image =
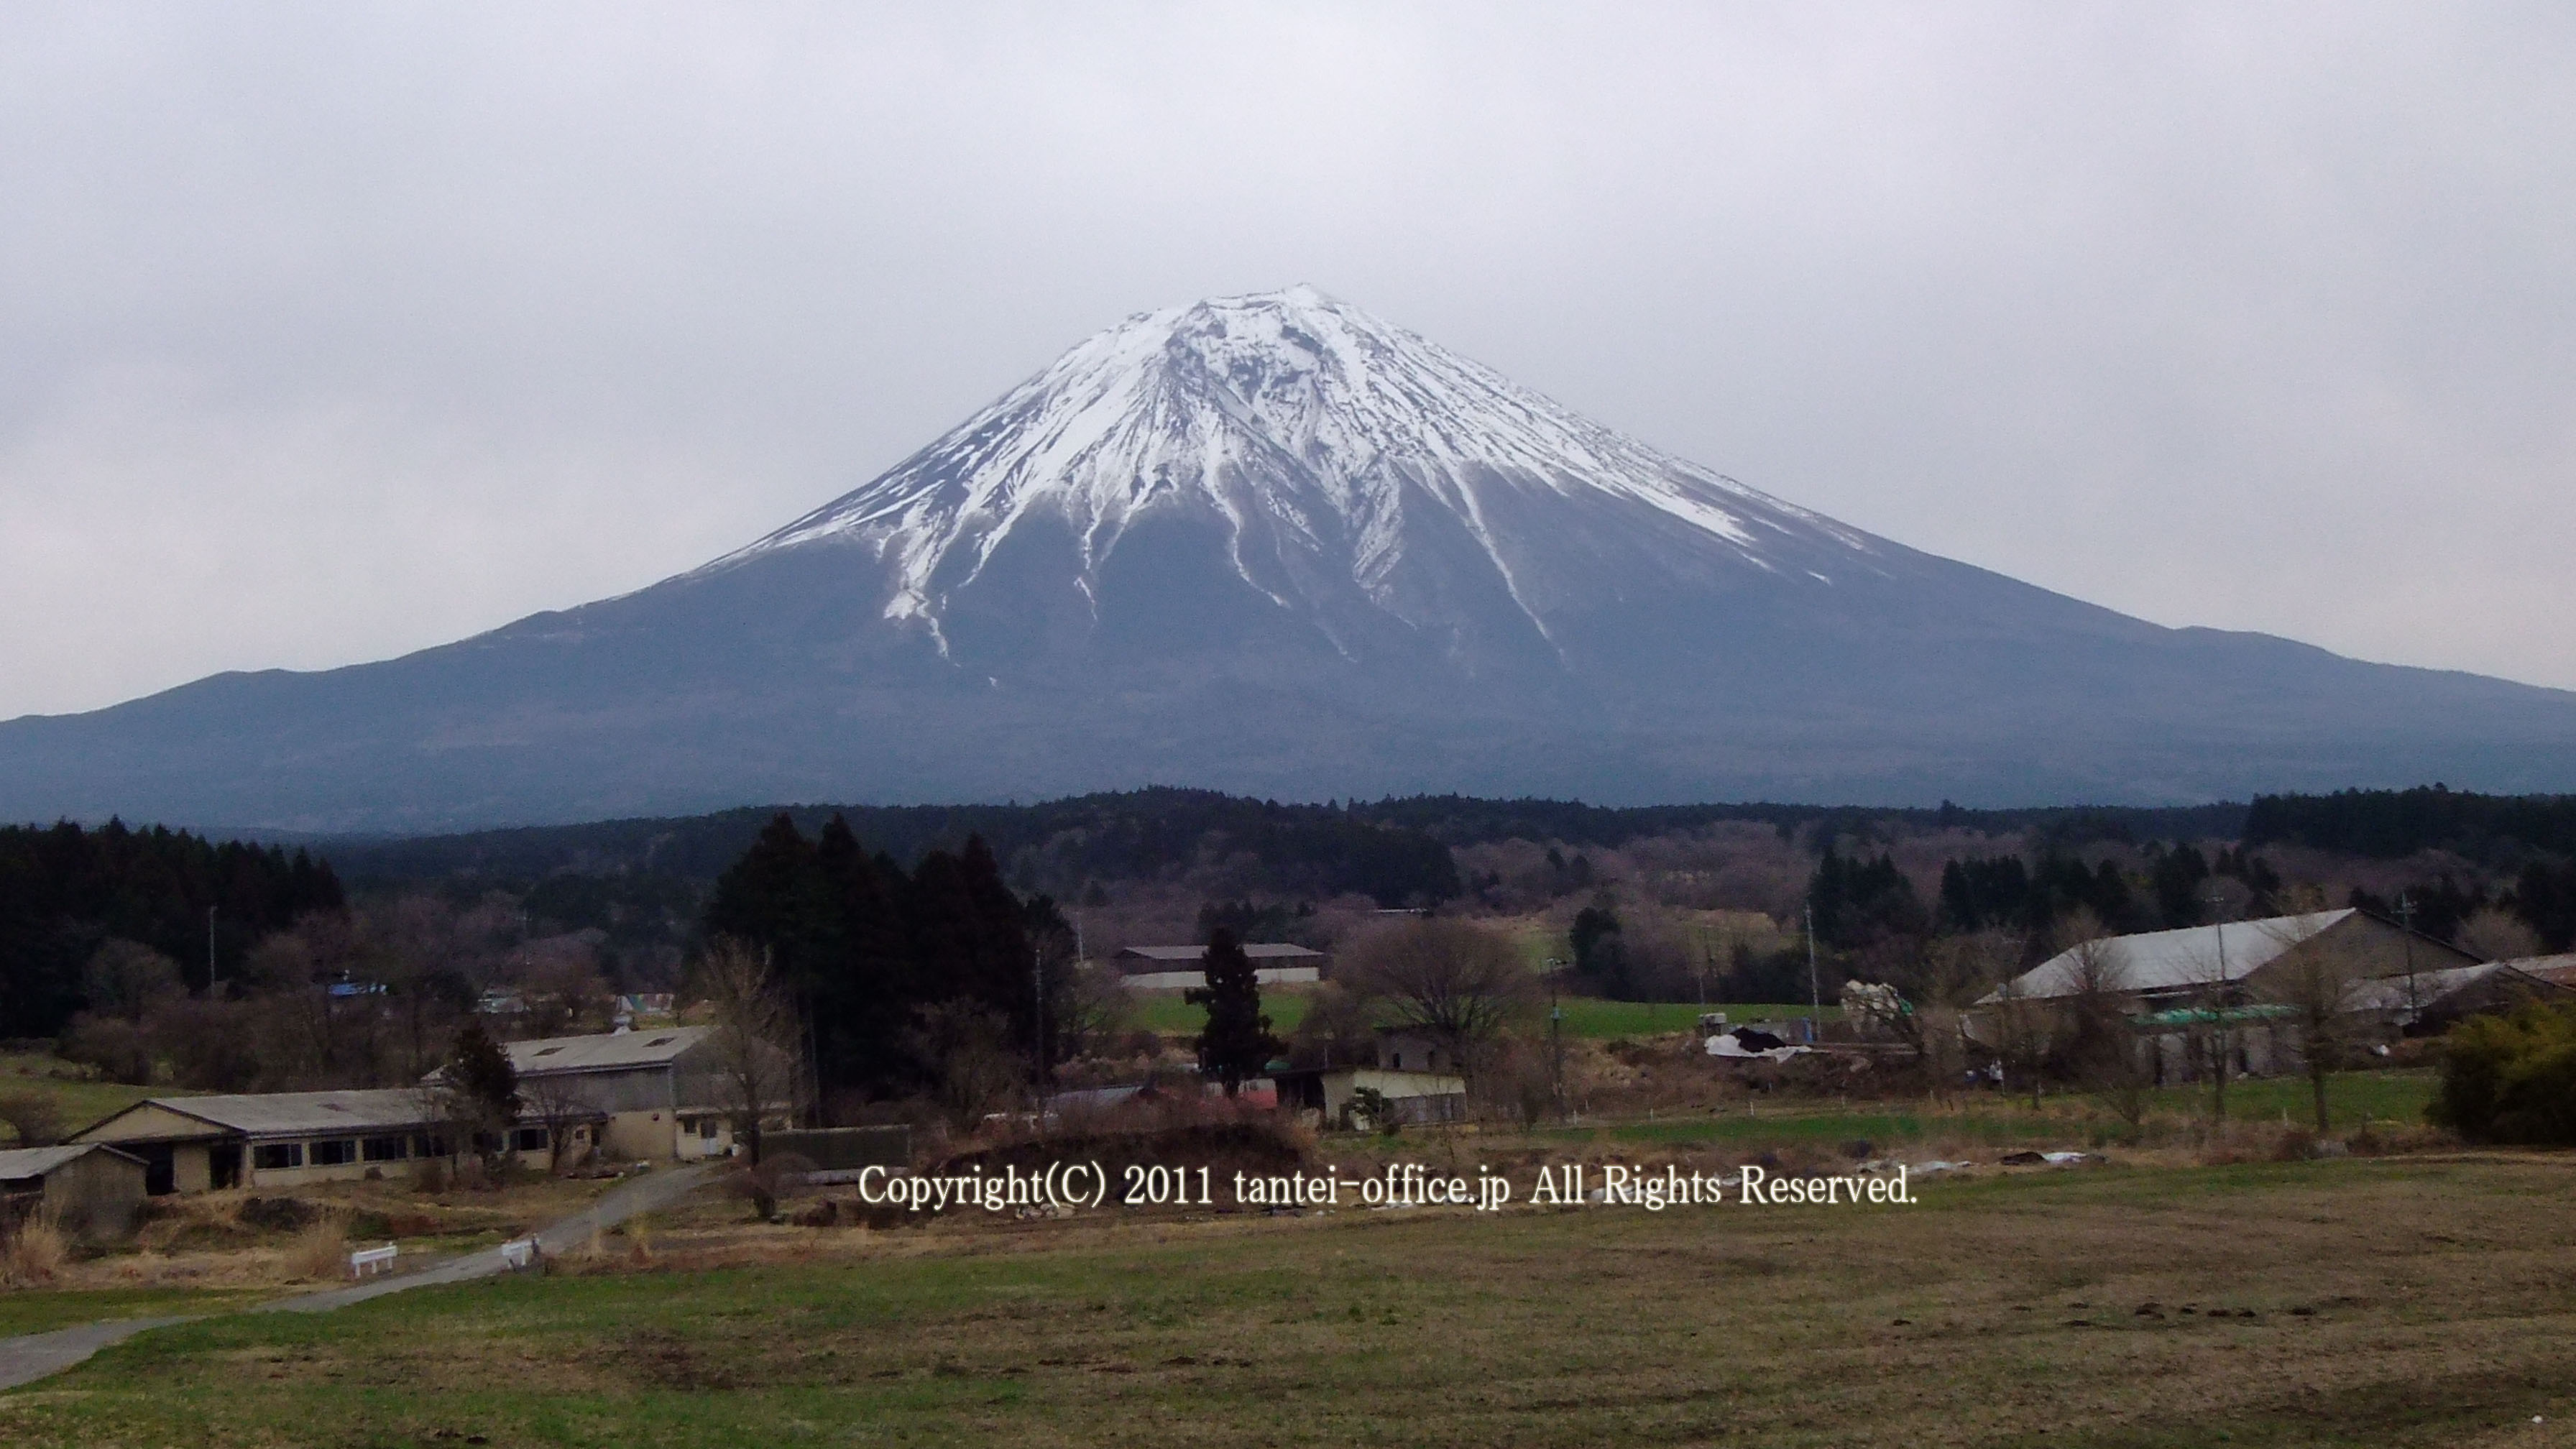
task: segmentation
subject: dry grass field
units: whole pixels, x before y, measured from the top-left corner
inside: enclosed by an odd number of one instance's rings
[[[239,1315],[147,1334],[67,1376],[0,1397],[0,1441],[16,1446],[913,1444],[1486,1446],[1651,1444],[2151,1446],[2540,1445],[2576,1440],[2576,1157],[2455,1154],[2439,1157],[2011,1172],[1925,1185],[1914,1208],[1577,1209],[1015,1223],[979,1219],[897,1231],[764,1229],[729,1243],[673,1222],[642,1252],[628,1238],[550,1275],[420,1291],[321,1316]]]

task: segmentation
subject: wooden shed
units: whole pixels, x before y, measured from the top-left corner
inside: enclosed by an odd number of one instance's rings
[[[12,1219],[41,1213],[75,1236],[94,1241],[123,1237],[133,1232],[145,1194],[145,1164],[140,1158],[103,1144],[89,1143],[0,1151],[0,1211]]]

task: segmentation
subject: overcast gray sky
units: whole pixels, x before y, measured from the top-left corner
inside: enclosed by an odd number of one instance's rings
[[[0,7],[0,716],[93,708],[226,668],[317,667],[386,656],[645,584],[737,546],[884,469],[1087,334],[1146,307],[1309,281],[1669,450],[1879,533],[2158,621],[2274,631],[2360,657],[2576,683],[2576,12],[2563,5],[1035,5],[93,5]]]

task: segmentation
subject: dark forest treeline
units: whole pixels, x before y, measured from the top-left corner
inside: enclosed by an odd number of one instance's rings
[[[2490,865],[2520,864],[2532,852],[2576,859],[2576,796],[2493,796],[2453,791],[2437,785],[2400,791],[2346,791],[2320,796],[2259,796],[2247,811],[2243,839],[2249,847],[2285,843],[2378,859],[2393,859],[2439,849]]]
[[[1517,838],[1579,846],[1616,847],[1641,838],[1731,823],[1762,823],[1788,835],[1805,830],[1821,840],[1842,836],[1865,838],[1886,830],[1922,831],[1956,829],[1988,834],[2028,833],[2067,848],[2100,841],[2233,839],[2241,826],[2246,807],[2231,803],[2167,807],[2092,806],[1973,809],[1950,804],[1926,808],[1803,805],[1759,802],[1635,807],[1613,807],[1544,799],[1488,800],[1457,796],[1420,796],[1351,803],[1347,810],[1375,823],[1417,830],[1448,845],[1466,845]]]
[[[1011,878],[1027,887],[1071,891],[1087,880],[1149,878],[1186,867],[1211,853],[1244,855],[1260,862],[1267,890],[1312,897],[1364,893],[1386,906],[1436,903],[1460,895],[1461,884],[1445,843],[1415,829],[1378,820],[1356,807],[1284,804],[1205,791],[1156,788],[1025,805],[757,807],[686,818],[628,820],[400,840],[341,839],[328,842],[333,858],[353,881],[416,881],[466,874],[501,880],[536,881],[559,872],[644,872],[707,881],[729,868],[781,814],[806,835],[816,835],[836,816],[874,848],[907,869],[934,851],[959,852],[970,838],[980,838]]]
[[[209,840],[163,828],[136,830],[114,820],[92,831],[68,822],[49,827],[0,827],[0,1037],[51,1037],[84,1005],[82,978],[87,963],[111,938],[141,943],[176,961],[189,988],[202,991],[207,983],[210,909],[214,968],[225,975],[238,975],[253,945],[310,913],[342,910],[343,892],[331,866],[299,850]]]
[[[805,1052],[822,1093],[878,1097],[918,1090],[945,1075],[995,1071],[1017,1076],[1061,1056],[1073,982],[1073,934],[1048,897],[1019,898],[1003,883],[995,855],[980,837],[970,836],[956,853],[934,847],[907,871],[890,853],[868,853],[844,817],[834,815],[810,841],[789,814],[780,812],[716,882],[703,921],[705,937],[746,942],[764,951],[779,982],[791,993],[808,1034]]]

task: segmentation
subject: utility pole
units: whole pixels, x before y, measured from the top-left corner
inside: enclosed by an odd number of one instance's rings
[[[1564,1117],[1562,1025],[1565,1015],[1559,1003],[1559,991],[1564,961],[1560,958],[1548,958],[1550,999],[1549,1024],[1551,1063],[1551,1093],[1558,1117]]]
[[[1043,945],[1032,942],[1032,980],[1035,1014],[1037,1078],[1041,1088],[1046,1082],[1051,1068],[1047,1048],[1044,983],[1043,974]]]
[[[1816,939],[1811,900],[1805,909],[1805,921],[1810,971],[1811,1003],[1810,1038],[1814,1038],[1821,1014],[1820,980],[1818,972]]]
[[[2413,932],[2411,923],[2415,908],[2407,894],[2401,891],[2397,904],[2404,947],[2409,1000],[2410,1026],[2420,1011],[2412,943]]]
[[[2218,978],[2211,1003],[2213,1059],[2213,1121],[2223,1121],[2225,1117],[2225,1092],[2234,1042],[2226,1015],[2230,994],[2224,935],[2224,920],[2221,916],[2213,922],[2217,940]],[[2224,909],[2223,897],[2215,894],[2207,898],[2210,903]]]
[[[217,976],[216,957],[216,919],[218,907],[210,904],[207,914],[208,920],[207,936],[208,968],[208,982],[207,993],[209,1000],[215,997]]]

